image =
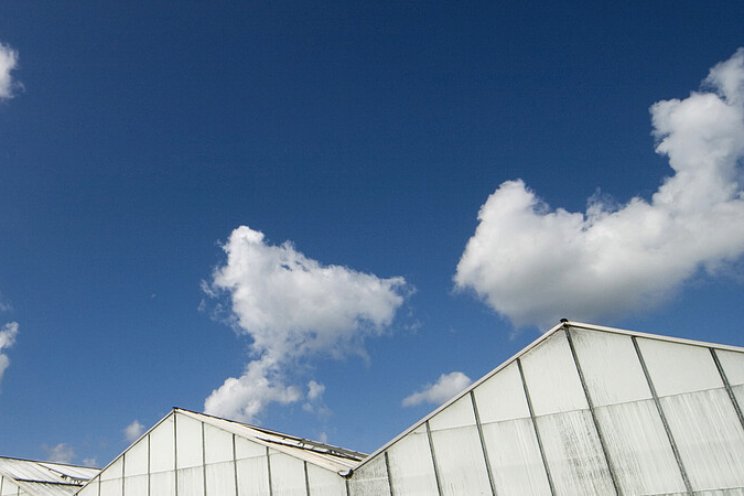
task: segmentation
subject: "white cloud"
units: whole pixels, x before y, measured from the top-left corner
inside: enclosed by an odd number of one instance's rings
[[[86,467],[91,467],[96,468],[98,467],[98,463],[96,458],[94,457],[90,457],[88,458],[84,458],[82,461],[82,465]]]
[[[435,405],[441,404],[448,400],[471,384],[472,380],[462,372],[455,371],[447,374],[442,374],[434,384],[428,384],[419,391],[412,394],[403,399],[402,404],[405,407],[415,406],[424,403]]]
[[[137,420],[133,420],[130,424],[126,426],[123,432],[127,441],[132,442],[136,440],[142,435],[146,428]]]
[[[11,73],[16,67],[18,59],[18,53],[9,46],[2,43],[0,43],[0,100],[12,98],[14,87],[18,84],[13,81]]]
[[[214,271],[211,283],[204,288],[212,297],[226,292],[230,298],[232,316],[239,332],[251,337],[254,360],[248,363],[241,377],[228,379],[205,400],[205,409],[208,413],[251,421],[271,403],[287,404],[299,401],[304,397],[301,388],[288,382],[299,361],[321,356],[339,358],[352,353],[364,353],[363,343],[366,338],[382,334],[389,327],[405,297],[406,283],[402,277],[384,279],[337,265],[324,265],[303,255],[289,241],[277,246],[265,242],[263,233],[242,226],[234,230],[223,248],[227,255],[227,263]]]
[[[588,320],[652,307],[670,298],[681,285],[703,268],[711,275],[744,254],[744,199],[741,164],[744,153],[744,49],[739,49],[732,58],[713,67],[703,85],[711,91],[692,92],[686,99],[661,101],[650,107],[658,153],[667,156],[674,174],[664,180],[649,202],[637,196],[619,208],[599,198],[590,198],[586,212],[569,212],[560,208],[552,210],[519,180],[504,182],[480,208],[478,229],[469,241],[458,265],[454,280],[457,288],[474,290],[489,306],[518,325],[532,324],[543,325],[563,317]]]
[[[0,329],[0,381],[1,383],[5,372],[10,364],[10,361],[5,351],[14,345],[19,330],[19,326],[17,322],[12,322],[4,324]]]
[[[60,443],[54,446],[43,446],[47,454],[47,460],[51,462],[64,463],[72,463],[75,453],[73,448],[65,443]]]

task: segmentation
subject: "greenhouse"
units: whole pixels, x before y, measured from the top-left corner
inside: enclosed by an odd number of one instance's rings
[[[1,489],[0,495],[56,496],[73,493],[83,496],[421,496],[530,495],[744,495],[744,349],[564,321],[370,456],[360,453],[182,409],[174,409],[100,472],[87,472],[56,494],[18,481],[10,469],[0,462],[0,474],[13,490]]]

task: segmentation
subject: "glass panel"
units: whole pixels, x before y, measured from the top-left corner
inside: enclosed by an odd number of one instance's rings
[[[490,495],[491,491],[484,454],[477,429],[475,424],[467,427],[463,427],[432,432],[432,437],[443,494],[451,496],[466,495]]]
[[[383,452],[354,472],[349,484],[351,496],[390,496],[389,485]]]
[[[517,420],[483,424],[483,430],[484,438],[498,495],[522,495],[527,496],[550,495],[550,489],[531,419],[519,419]]]
[[[119,457],[107,468],[101,472],[100,477],[102,481],[110,480],[116,478],[121,479],[123,475],[123,457]]]
[[[437,488],[432,458],[425,426],[421,426],[401,439],[389,448],[388,453],[390,468],[390,475],[394,493],[398,495],[414,496],[413,495],[429,496],[437,493]]]
[[[648,384],[630,336],[605,332],[591,331],[572,329],[571,331],[576,352],[588,388],[594,405],[599,406],[652,398]]]
[[[251,458],[242,459],[237,462],[238,478],[238,492],[239,496],[264,496],[269,494],[268,469],[267,459],[264,447],[264,455]]]
[[[19,490],[18,486],[12,483],[8,478],[4,478],[3,483],[1,496],[16,496]],[[89,496],[97,496],[97,486],[96,488],[96,492],[87,491],[86,493],[79,493],[82,495]]]
[[[329,471],[308,463],[307,466],[310,492],[310,496],[346,496],[346,490],[345,479],[336,473]]]
[[[174,471],[167,472],[153,473],[150,477],[150,494],[153,496],[175,496],[175,480]]]
[[[181,414],[176,414],[177,444],[177,463],[179,469],[200,466],[203,464],[202,424],[201,422]]]
[[[738,404],[739,408],[744,410],[744,385],[740,385],[738,386],[734,386],[732,389],[735,398]]]
[[[740,385],[744,384],[744,353],[730,351],[717,349],[716,353],[729,382],[731,386]]]
[[[302,461],[298,459],[282,453],[271,451],[270,458],[272,496],[306,496],[306,487],[304,465]]]
[[[726,391],[722,388],[674,396],[661,399],[662,406],[694,490],[704,490],[731,487],[744,487],[744,433]]]
[[[98,477],[90,481],[85,487],[78,492],[78,496],[98,496],[98,488],[99,482]],[[12,493],[5,493],[5,487],[3,487],[3,491],[0,496],[8,496]]]
[[[122,496],[122,478],[116,478],[118,479],[102,480],[101,483],[100,492],[100,496]]]
[[[148,493],[148,475],[139,475],[135,476],[125,477],[124,485],[125,495],[130,496],[146,496]]]
[[[127,450],[124,456],[125,456],[125,476],[147,474],[148,468],[148,441],[146,436]]]
[[[178,496],[204,496],[204,470],[203,466],[177,470],[178,492]]]
[[[718,388],[724,385],[708,348],[703,347],[642,338],[638,338],[637,340],[653,383],[659,396],[665,396],[713,388]]]
[[[554,334],[535,348],[527,353],[521,360],[533,408],[536,416],[559,412],[564,412],[588,408],[588,406],[565,334],[561,331]]]
[[[174,423],[173,414],[158,425],[155,429],[150,432],[150,468],[152,473],[168,471],[173,471],[175,462],[174,458],[175,454],[174,435]],[[152,487],[152,495],[157,494]]]
[[[484,423],[530,417],[529,411],[522,382],[516,362],[513,362],[479,385],[474,390],[476,401],[481,422]]]
[[[475,425],[475,418],[473,410],[471,396],[467,394],[440,412],[435,416],[429,420],[430,427],[431,431],[455,428],[464,426]]]
[[[615,492],[603,452],[589,411],[578,411],[537,417],[537,424],[551,475],[557,494],[571,496],[585,495],[589,496],[611,494]]]
[[[266,447],[257,443],[249,441],[240,437],[236,437],[236,458],[238,459],[251,458],[259,456],[266,456]]]
[[[625,494],[665,494],[685,491],[685,486],[668,438],[654,400],[641,401],[597,408],[595,414],[601,428],[619,485]]]
[[[207,495],[212,496],[235,496],[235,468],[233,462],[223,462],[215,464],[208,464],[206,467],[207,491]]]
[[[233,457],[233,453],[232,434],[221,429],[205,424],[205,458],[207,464],[232,461]]]

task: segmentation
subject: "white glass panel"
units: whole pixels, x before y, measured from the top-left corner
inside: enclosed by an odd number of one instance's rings
[[[172,414],[158,425],[155,429],[150,432],[150,468],[152,473],[168,471],[173,471],[175,462],[174,458],[175,454],[174,433],[174,419]],[[159,494],[152,489],[153,496]]]
[[[138,475],[134,476],[126,477],[124,481],[125,487],[124,485],[125,495],[128,496],[146,496],[148,493],[148,475]]]
[[[663,409],[694,490],[702,490],[744,486],[744,433],[728,396],[724,389],[716,389],[669,397],[661,399]]]
[[[716,353],[729,382],[732,386],[744,384],[744,353],[730,351],[717,349]]]
[[[177,470],[178,496],[204,496],[204,469],[202,465],[198,467],[195,467]]]
[[[119,479],[102,480],[100,490],[100,496],[122,496],[122,478],[117,478]]]
[[[101,472],[100,477],[102,481],[110,480],[116,478],[121,479],[123,475],[123,458],[119,457],[107,468]]]
[[[150,480],[150,494],[153,496],[175,496],[175,480],[174,471],[169,472],[151,473]]]
[[[572,329],[571,331],[576,352],[594,406],[600,406],[644,399],[648,399],[652,397],[647,381],[630,336],[604,332]]]
[[[723,383],[714,362],[709,349],[704,347],[669,342],[651,339],[638,338],[638,343],[653,383],[659,396],[665,396],[713,388],[723,387]]]
[[[237,459],[249,458],[266,455],[266,447],[257,443],[249,441],[240,437],[236,437],[236,455]]]
[[[474,390],[476,401],[481,422],[484,423],[522,418],[526,418],[530,416],[523,385],[516,362],[513,362],[478,386]]]
[[[310,496],[346,496],[346,488],[345,479],[341,476],[334,472],[329,471],[308,463],[307,466],[310,492]]]
[[[543,464],[531,419],[519,419],[517,420],[483,424],[483,430],[484,438],[498,495],[517,495],[532,496],[551,495],[545,468]]]
[[[19,488],[14,484],[7,478],[4,478],[3,483],[1,496],[15,496],[18,494]],[[84,496],[97,496],[97,486],[95,492],[88,491]]]
[[[207,464],[231,461],[233,458],[233,451],[232,434],[221,429],[205,424],[205,456]]]
[[[477,429],[475,425],[432,432],[432,437],[443,495],[451,496],[468,495],[472,496],[481,495],[490,495],[491,491],[484,454]]]
[[[388,453],[390,468],[390,475],[394,493],[398,495],[414,496],[413,495],[429,496],[437,493],[437,488],[432,458],[425,426],[421,426],[401,439],[389,448]]]
[[[146,436],[127,450],[124,456],[125,458],[125,476],[147,474],[148,468],[148,441]]]
[[[732,387],[732,391],[740,409],[744,409],[744,385],[738,385],[740,386],[736,386]]]
[[[590,412],[586,411],[578,411],[545,416],[537,418],[537,424],[555,489],[558,495],[576,496],[583,495],[589,496],[614,494],[615,492],[606,462]]]
[[[238,478],[238,492],[239,496],[264,496],[269,494],[269,486],[267,457],[265,455],[240,460],[237,462]]]
[[[384,458],[384,453],[381,453],[354,472],[349,484],[351,496],[390,496],[388,476]]]
[[[642,401],[597,408],[595,414],[601,428],[619,485],[624,494],[665,494],[685,491],[684,483],[667,435],[655,404],[653,400]]]
[[[273,496],[306,496],[306,487],[304,465],[302,461],[294,457],[281,453],[275,452],[272,450],[270,456],[271,482]]]
[[[475,425],[475,418],[473,410],[471,396],[467,394],[440,412],[435,416],[429,420],[430,427],[432,431],[446,429],[450,429],[464,426]]]
[[[199,466],[203,464],[202,423],[184,415],[176,414],[177,442],[177,464],[179,469]]]
[[[533,408],[536,416],[559,412],[564,412],[588,408],[586,400],[568,343],[564,332],[559,331],[525,355],[521,360]]]
[[[223,462],[215,464],[208,464],[206,467],[207,491],[208,496],[235,496],[235,468],[233,462]]]

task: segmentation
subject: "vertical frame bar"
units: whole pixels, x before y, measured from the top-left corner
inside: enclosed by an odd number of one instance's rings
[[[744,416],[732,389],[731,385],[714,348],[709,348],[711,354],[723,382],[727,393],[732,403],[739,421],[744,429]]]
[[[481,421],[474,392],[471,388],[469,393],[474,413],[476,424],[478,434],[486,467],[487,474],[491,490],[492,496],[497,496],[496,488],[486,444]]]
[[[438,494],[439,496],[443,496],[441,482],[440,478],[438,465],[434,448],[433,440],[430,427],[428,419],[425,423],[426,431],[427,436],[430,449],[431,455],[435,478]]]

